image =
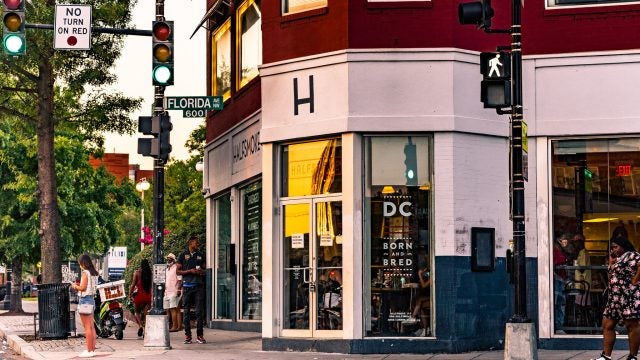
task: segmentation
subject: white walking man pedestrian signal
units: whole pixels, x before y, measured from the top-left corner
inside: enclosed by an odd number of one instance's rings
[[[510,53],[508,52],[484,52],[480,54],[480,69],[483,76],[484,80],[505,80],[510,79],[511,72]]]
[[[501,77],[501,74],[500,69],[503,65],[500,61],[500,53],[497,53],[495,57],[490,60],[489,61],[489,68],[490,66],[488,77],[493,77],[495,72],[495,77]]]
[[[484,108],[505,108],[511,105],[511,72],[510,53],[506,52],[484,52],[480,54],[480,70],[483,76],[483,80],[481,84],[481,100],[484,104]]]

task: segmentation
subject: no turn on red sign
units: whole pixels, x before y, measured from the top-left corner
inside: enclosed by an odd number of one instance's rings
[[[90,5],[56,5],[54,28],[54,49],[63,50],[90,50],[91,46],[91,33],[92,9]]]

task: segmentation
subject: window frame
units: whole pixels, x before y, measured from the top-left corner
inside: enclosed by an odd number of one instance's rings
[[[625,6],[632,5],[636,5],[640,4],[640,1],[636,0],[546,0],[546,9],[564,9],[579,8],[602,7]],[[377,0],[368,0],[371,1],[379,1]]]
[[[211,68],[212,72],[211,81],[211,94],[215,96],[218,95],[218,88],[217,84],[218,76],[218,66],[217,62],[218,56],[218,47],[217,45],[220,38],[228,31],[230,36],[229,49],[228,49],[230,73],[229,80],[229,89],[222,94],[223,102],[231,97],[231,90],[234,85],[230,82],[233,78],[233,61],[232,57],[233,51],[231,47],[233,43],[233,38],[231,30],[231,18],[228,18],[225,22],[212,33],[211,40],[212,51],[211,62]]]
[[[285,11],[286,7],[289,1],[305,1],[303,0],[281,0],[281,16],[285,16],[302,13],[313,10],[320,9],[328,7],[328,0],[309,0],[316,3],[316,5],[300,6],[300,9],[292,11]]]
[[[234,72],[235,78],[236,78],[237,90],[239,90],[251,82],[251,81],[259,76],[259,72],[257,72],[251,77],[244,79],[242,72],[242,24],[241,17],[252,5],[256,5],[261,12],[260,7],[256,4],[256,0],[248,0],[238,7],[235,14],[236,25],[235,29],[236,33],[236,45],[235,49],[236,57],[236,68]],[[260,60],[258,65],[262,65],[262,42],[260,39]],[[260,27],[261,29],[262,17],[260,11]]]

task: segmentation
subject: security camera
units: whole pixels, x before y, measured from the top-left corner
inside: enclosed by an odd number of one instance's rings
[[[209,188],[202,188],[201,191],[202,195],[207,195],[209,192]]]

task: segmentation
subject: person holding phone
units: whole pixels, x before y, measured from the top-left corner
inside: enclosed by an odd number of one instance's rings
[[[84,254],[79,257],[78,262],[82,271],[80,283],[78,284],[71,284],[71,288],[78,292],[79,304],[89,304],[95,306],[94,296],[95,296],[98,273],[93,264],[88,254]],[[93,322],[93,314],[80,314],[82,324],[85,330],[86,344],[87,349],[81,352],[78,357],[82,358],[95,356],[96,340],[96,331]]]
[[[206,259],[203,253],[199,249],[199,241],[197,236],[191,235],[188,241],[188,249],[179,255],[177,263],[177,275],[182,275],[183,311],[184,309],[183,321],[185,336],[184,344],[192,344],[192,336],[190,320],[190,313],[191,307],[195,307],[197,323],[196,327],[197,343],[205,345],[206,341],[203,336],[204,332],[204,308],[203,310],[205,292],[204,288],[205,280]]]
[[[637,360],[637,355],[640,344],[640,283],[640,255],[627,238],[622,237],[611,238],[610,249],[607,296],[602,321],[603,343],[603,350],[599,357],[593,360],[611,360],[611,355],[616,339],[615,325],[622,320],[628,331],[629,347],[629,354],[626,360]]]

